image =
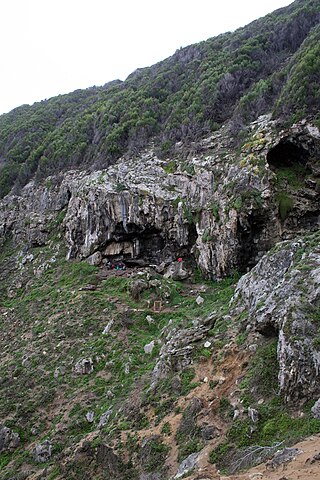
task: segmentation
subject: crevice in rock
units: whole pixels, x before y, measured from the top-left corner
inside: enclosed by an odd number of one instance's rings
[[[262,233],[266,224],[267,217],[260,212],[253,212],[250,216],[244,219],[238,219],[238,240],[239,244],[238,257],[238,268],[241,273],[245,273],[253,267],[257,263],[260,258],[271,246],[268,241],[263,239]]]

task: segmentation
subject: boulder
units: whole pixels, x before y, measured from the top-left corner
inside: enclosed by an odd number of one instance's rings
[[[48,461],[51,457],[52,453],[52,445],[50,441],[49,440],[45,440],[45,441],[39,444],[34,448],[32,452],[34,460],[37,463],[44,463]]]
[[[303,451],[297,448],[285,448],[285,449],[277,451],[272,458],[272,459],[268,461],[266,465],[268,469],[274,470],[275,469],[281,465],[284,465],[291,462],[292,461],[299,455],[303,453]]]
[[[190,275],[187,271],[183,269],[182,264],[181,262],[173,262],[167,269],[164,275],[164,278],[170,278],[174,280],[182,281],[187,279]]]
[[[150,354],[151,355],[155,345],[155,341],[154,340],[152,341],[148,344],[147,343],[144,347],[144,351],[146,354]]]
[[[5,426],[1,425],[0,426],[0,454],[3,452],[11,452],[17,448],[20,444],[20,438],[19,434],[14,432],[9,428]]]
[[[181,462],[179,466],[178,471],[174,477],[174,480],[177,480],[183,477],[193,470],[196,467],[199,455],[198,453],[192,453],[185,459]]]
[[[94,253],[93,254],[86,258],[86,262],[91,265],[98,266],[101,264],[102,260],[102,256],[101,252],[98,251]]]
[[[89,374],[93,372],[93,362],[91,358],[87,359],[84,359],[80,360],[75,364],[74,368],[74,372],[79,375],[82,375]]]

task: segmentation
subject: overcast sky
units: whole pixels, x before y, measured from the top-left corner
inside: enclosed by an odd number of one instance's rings
[[[1,89],[0,113],[6,112],[22,104],[33,102],[78,89],[103,84],[117,78],[124,80],[131,72],[137,68],[151,65],[173,54],[177,49],[227,31],[232,31],[276,9],[290,4],[293,0],[163,0],[159,1],[141,0],[0,0],[0,29],[1,61],[0,84]]]

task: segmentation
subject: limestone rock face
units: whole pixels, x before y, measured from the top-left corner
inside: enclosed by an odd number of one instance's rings
[[[31,182],[23,188],[20,196],[9,195],[0,202],[0,243],[12,235],[15,242],[35,246],[45,244],[58,227],[63,233],[68,251],[67,259],[86,259],[93,264],[122,259],[129,265],[168,265],[180,257],[193,259],[206,277],[221,278],[237,270],[243,272],[255,265],[276,242],[308,230],[319,228],[319,187],[313,176],[319,175],[317,159],[320,153],[320,135],[317,128],[304,122],[278,134],[274,128],[275,122],[266,116],[251,124],[250,140],[243,146],[240,153],[234,149],[228,128],[224,127],[186,152],[179,143],[173,158],[165,160],[158,159],[152,145],[137,158],[123,158],[106,170],[90,173],[82,171],[69,171],[60,179],[53,177],[40,185]],[[277,190],[275,181],[280,168],[293,168],[297,162],[304,169],[300,180],[301,188],[290,190],[290,185],[284,186],[287,197]],[[169,161],[175,163],[175,172],[168,172],[167,165]]]
[[[314,418],[319,419],[320,419],[320,399],[318,399],[315,403],[311,409],[312,414]]]
[[[319,232],[312,236],[293,242],[285,242],[278,245],[276,251],[264,257],[252,270],[239,281],[235,294],[234,301],[239,311],[246,309],[255,329],[265,337],[278,336],[279,388],[287,401],[293,401],[304,398],[315,398],[320,392],[319,380],[320,362],[320,352],[318,342],[318,329],[317,318],[320,301],[320,265]]]

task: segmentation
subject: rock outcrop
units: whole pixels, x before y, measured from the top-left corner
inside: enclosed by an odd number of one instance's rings
[[[109,169],[92,173],[80,172],[67,172],[60,183],[54,178],[41,185],[30,182],[22,191],[21,196],[7,196],[0,203],[0,233],[2,241],[12,235],[16,242],[23,242],[33,246],[44,244],[62,221],[69,259],[80,258],[97,265],[104,261],[122,259],[130,265],[168,264],[179,257],[194,259],[206,277],[220,278],[236,270],[245,271],[254,265],[276,242],[289,236],[319,227],[319,191],[317,179],[319,175],[320,134],[317,128],[305,122],[278,133],[274,130],[275,123],[267,115],[251,125],[251,132],[240,153],[234,153],[227,126],[196,145],[199,153],[185,152],[177,143],[173,171],[169,161],[159,160],[151,147],[137,159],[122,159]],[[294,186],[280,184],[282,168],[293,169]],[[298,165],[298,178],[294,177]]]
[[[0,453],[7,452],[11,452],[17,448],[20,444],[20,437],[18,433],[14,432],[9,428],[5,426],[0,425]]]
[[[313,235],[293,242],[285,242],[278,245],[276,249],[262,259],[252,270],[239,281],[234,299],[238,313],[247,310],[249,321],[257,332],[267,337],[278,337],[279,385],[280,391],[288,402],[296,401],[302,399],[314,398],[320,394],[319,382],[320,378],[319,319],[320,291],[320,241],[319,232]]]

